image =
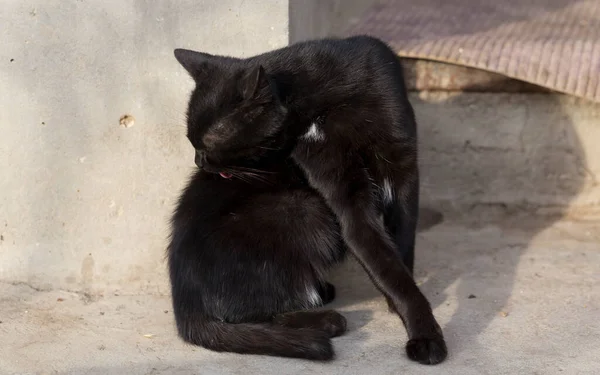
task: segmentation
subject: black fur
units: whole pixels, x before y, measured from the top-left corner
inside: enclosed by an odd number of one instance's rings
[[[343,257],[343,245],[335,218],[321,197],[308,185],[302,173],[290,159],[280,165],[265,169],[258,179],[248,181],[253,175],[233,177],[229,179],[200,170],[193,177],[183,193],[173,218],[173,229],[169,252],[169,262],[174,311],[179,334],[185,341],[218,351],[231,351],[240,353],[265,354],[323,360],[332,359],[333,351],[329,338],[341,334],[345,329],[345,320],[340,314],[330,311],[318,314],[301,310],[319,306],[332,300],[335,294],[333,286],[325,282],[326,271]]]
[[[324,280],[325,271],[342,257],[345,243],[404,322],[410,339],[405,350],[411,359],[427,364],[439,363],[448,355],[442,333],[429,305],[411,277],[418,205],[417,133],[413,110],[407,98],[399,59],[381,40],[362,36],[339,40],[309,41],[247,59],[214,56],[186,50],[175,50],[176,57],[197,82],[188,108],[188,137],[196,150],[196,161],[201,169],[184,192],[173,221],[173,235],[169,255],[175,314],[180,334],[185,340],[216,350],[322,359],[331,358],[332,352],[328,337],[343,332],[341,315],[330,311],[327,325],[320,314],[299,311],[291,324],[282,314],[307,307],[306,282],[324,296],[328,288]]]

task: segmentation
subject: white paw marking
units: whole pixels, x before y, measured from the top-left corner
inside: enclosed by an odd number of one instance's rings
[[[394,201],[394,196],[393,192],[392,185],[389,179],[385,178],[383,182],[382,190],[383,194],[383,200],[385,204],[390,204]]]
[[[309,127],[308,131],[301,137],[307,140],[318,141],[322,141],[325,139],[325,135],[323,131],[319,129],[316,123],[314,123]]]

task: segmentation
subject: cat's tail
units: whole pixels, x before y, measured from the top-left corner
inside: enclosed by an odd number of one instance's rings
[[[332,310],[327,311],[305,311],[289,313],[276,316],[272,322],[260,323],[240,323],[234,324],[218,321],[194,320],[178,322],[179,335],[187,342],[218,352],[231,352],[243,354],[252,354],[299,358],[314,360],[331,360],[334,356],[334,352],[330,338],[342,334],[346,328],[346,320],[342,315]]]

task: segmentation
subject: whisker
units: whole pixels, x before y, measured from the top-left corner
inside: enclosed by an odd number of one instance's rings
[[[246,172],[243,174],[249,178],[257,181],[269,184],[272,184],[272,181],[261,175],[250,172]]]
[[[250,183],[248,182],[250,182],[246,177],[245,175],[240,173],[236,173],[232,171],[231,173],[233,177],[238,179],[244,182]]]
[[[277,172],[266,171],[252,168],[244,167],[229,167],[221,171],[230,174],[234,177],[244,182],[249,183],[255,182],[255,181],[271,185],[274,183],[269,177]]]
[[[236,170],[242,172],[248,172],[260,174],[274,174],[277,172],[267,171],[252,168],[244,167],[234,167],[231,169]]]
[[[258,174],[250,172],[244,172],[243,174],[248,177],[254,179],[259,180],[263,180],[266,179],[262,176]]]

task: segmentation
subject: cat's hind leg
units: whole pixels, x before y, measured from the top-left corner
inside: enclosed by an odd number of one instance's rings
[[[395,187],[383,185],[382,190],[382,200],[384,216],[384,224],[389,234],[396,245],[398,253],[409,272],[412,274],[414,269],[415,239],[418,219],[419,199],[419,186],[418,171],[416,177],[408,185],[405,189],[405,192],[401,197],[394,193]],[[389,312],[397,312],[390,298],[386,296]]]
[[[387,298],[405,325],[409,338],[406,348],[406,352],[409,358],[424,364],[436,364],[442,362],[447,356],[447,349],[442,331],[435,318],[429,303],[416,284],[410,271],[399,255],[397,244],[391,237],[381,217],[382,212],[373,185],[381,182],[377,181],[377,177],[389,177],[391,186],[397,186],[397,196],[403,196],[410,181],[417,171],[416,156],[416,144],[390,144],[391,151],[389,155],[383,155],[385,163],[383,169],[376,162],[370,165],[366,163],[370,157],[360,154],[349,157],[344,147],[323,147],[317,148],[302,144],[294,150],[294,156],[301,167],[306,171],[310,184],[321,193],[340,222],[342,236],[348,248],[368,274],[375,285]]]
[[[405,186],[400,189],[396,189],[387,179],[384,183],[384,185],[381,189],[383,198],[382,200],[384,216],[384,224],[390,236],[397,246],[398,252],[408,270],[413,274],[415,251],[415,241],[419,210],[419,181],[418,172],[415,172],[415,176]]]

